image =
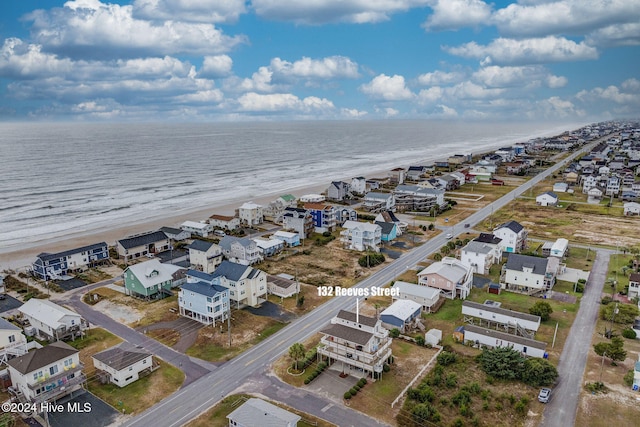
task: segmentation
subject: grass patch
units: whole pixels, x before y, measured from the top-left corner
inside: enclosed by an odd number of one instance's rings
[[[160,329],[148,330],[146,335],[152,338],[169,347],[173,347],[180,339],[180,333],[174,329],[158,328]]]
[[[634,271],[629,266],[633,259],[633,255],[619,254],[614,254],[610,256],[607,274],[607,283],[605,285],[604,292],[611,291],[610,285],[611,281],[617,281],[616,292],[622,291],[625,287],[629,285],[629,274]]]
[[[124,409],[125,414],[134,414],[142,412],[155,404],[174,392],[180,387],[184,380],[184,373],[177,368],[163,361],[158,361],[160,364],[160,368],[149,375],[142,378],[122,388],[113,384],[102,384],[95,380],[88,381],[88,390],[93,393],[121,412]]]
[[[568,257],[565,260],[566,265],[568,268],[572,268],[584,270],[591,270],[593,263],[593,261],[596,255],[595,251],[589,248],[575,247],[570,247],[570,248]]]
[[[95,328],[85,331],[85,336],[67,343],[76,349],[81,351],[81,356],[83,351],[94,354],[105,349],[122,342],[122,339],[102,328]]]

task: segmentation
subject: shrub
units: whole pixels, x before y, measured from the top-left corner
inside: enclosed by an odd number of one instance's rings
[[[470,406],[466,404],[462,404],[460,407],[460,413],[462,416],[469,417],[473,416],[473,412]]]
[[[478,358],[482,369],[486,374],[496,378],[509,380],[520,379],[524,368],[524,359],[520,354],[520,352],[510,347],[497,347],[492,349],[484,349]]]
[[[530,308],[529,313],[531,314],[540,316],[542,321],[546,321],[549,320],[550,316],[553,312],[553,310],[551,306],[548,302],[544,301],[538,301]]]
[[[360,257],[358,260],[358,264],[362,267],[373,267],[383,263],[385,260],[384,254],[380,253],[370,253]]]
[[[622,336],[625,338],[631,339],[635,339],[637,335],[636,336],[636,332],[633,329],[629,328],[625,328],[622,332]]]
[[[603,383],[601,382],[596,382],[592,383],[590,382],[585,385],[585,389],[590,392],[593,393],[601,393],[599,392],[605,393],[607,390]]]
[[[304,383],[306,385],[307,385],[311,382],[310,378],[306,377],[308,378],[305,378]]]
[[[445,382],[446,386],[450,388],[455,388],[457,385],[457,375],[453,373],[451,373],[447,375]]]
[[[601,299],[601,303],[602,305],[606,305],[612,302],[612,297],[608,296],[606,296]]]
[[[389,365],[385,363],[383,366],[383,370],[385,373],[390,371],[390,367]]]
[[[524,367],[521,378],[524,383],[536,387],[551,385],[557,379],[558,375],[557,369],[547,359],[529,358],[524,361]]]
[[[518,414],[522,415],[526,414],[527,410],[527,405],[521,400],[517,402],[514,408],[515,408],[515,410]]]
[[[503,408],[502,404],[499,402],[497,402],[495,406],[495,408],[497,411],[501,411]]]
[[[343,397],[347,400],[351,399],[352,395],[350,392],[351,391],[346,391],[348,392],[345,392]]]
[[[489,405],[488,401],[484,400],[486,401],[483,402],[482,409],[486,411],[489,410]]]
[[[420,335],[418,335],[415,339],[416,344],[421,347],[424,346],[425,342],[425,340],[424,336]]]
[[[439,365],[446,366],[450,365],[456,362],[457,361],[457,357],[456,353],[451,352],[447,351],[442,351],[437,357],[437,362]]]
[[[358,390],[354,389],[356,388],[352,388],[348,391],[354,396],[357,394]]]
[[[356,391],[360,391],[361,387],[357,384],[352,388],[355,389]]]
[[[468,404],[471,403],[471,396],[469,392],[465,390],[461,390],[452,397],[452,402],[457,405],[460,406],[464,404]]]
[[[612,304],[603,306],[600,313],[603,320],[611,321],[613,319],[613,323],[624,324],[632,324],[639,313],[638,307],[636,305],[626,304],[617,304],[615,305]],[[614,312],[617,308],[617,312],[614,316]]]
[[[437,423],[442,419],[436,408],[429,403],[421,403],[412,408],[412,417],[414,422],[418,425],[424,425],[428,422]]]
[[[395,328],[394,328],[389,331],[389,336],[392,338],[398,338],[400,334],[400,333],[399,329]]]
[[[634,375],[634,370],[630,370],[624,375],[623,380],[624,384],[629,387],[630,387],[633,385]]]

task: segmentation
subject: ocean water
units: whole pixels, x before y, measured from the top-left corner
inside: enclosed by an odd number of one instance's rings
[[[341,121],[337,122],[308,122],[173,124],[0,123],[0,252],[16,250],[25,245],[75,232],[91,231],[114,225],[120,225],[240,199],[247,200],[269,193],[280,192],[322,183],[348,176],[372,176],[369,172],[444,158],[451,154],[475,153],[491,148],[575,129],[581,125],[570,123],[480,123],[417,121]]]

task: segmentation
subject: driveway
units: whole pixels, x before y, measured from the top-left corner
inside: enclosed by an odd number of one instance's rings
[[[281,322],[288,323],[292,319],[296,317],[295,315],[289,312],[284,310],[278,305],[269,301],[264,301],[259,308],[249,307],[243,309],[255,315],[268,317],[272,318]]]
[[[75,278],[71,278],[67,280],[59,280],[55,281],[56,284],[65,291],[68,291],[86,286],[88,282],[85,282],[79,279]]]
[[[5,295],[5,299],[0,300],[0,313],[2,313],[16,309],[23,305],[23,302],[22,302],[15,298],[9,295]]]
[[[94,395],[88,392],[84,392],[71,398],[63,398],[55,403],[64,405],[64,412],[48,413],[49,425],[52,427],[67,427],[71,426],[94,427],[101,427],[108,426],[114,423],[119,415],[118,411]],[[68,411],[69,405],[74,405],[74,408],[80,408],[80,410],[87,410],[86,412],[74,411]]]
[[[586,362],[588,353],[591,349],[591,338],[594,332],[600,304],[601,295],[606,277],[611,251],[597,250],[592,270],[586,285],[585,289],[576,318],[571,328],[558,365],[559,378],[558,383],[554,390],[554,395],[561,398],[552,399],[545,407],[540,427],[564,427],[574,425]]]

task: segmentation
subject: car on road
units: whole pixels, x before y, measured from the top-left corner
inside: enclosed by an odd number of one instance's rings
[[[469,228],[470,226],[470,224],[469,223],[465,223],[464,226],[464,228]]]
[[[449,233],[446,235],[447,240],[448,239],[449,240],[453,238],[453,234]]]
[[[220,230],[215,230],[214,232],[214,236],[215,235],[219,237],[225,237],[226,235],[226,233],[224,231]]]
[[[542,388],[539,393],[538,397],[538,401],[542,403],[548,403],[550,399],[551,395],[551,389],[547,388]]]

